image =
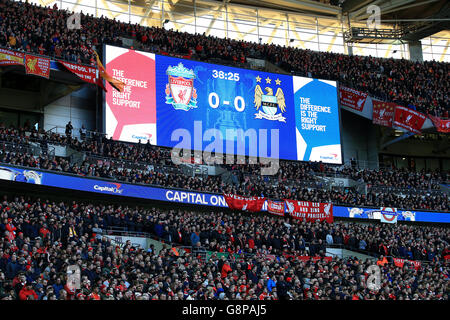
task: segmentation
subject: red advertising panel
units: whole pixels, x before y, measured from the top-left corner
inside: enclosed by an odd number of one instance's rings
[[[260,212],[266,199],[267,198],[261,197],[244,197],[232,194],[224,194],[224,197],[227,204],[230,209],[254,212]]]
[[[89,83],[96,84],[97,82],[97,69],[94,67],[86,66],[73,63],[71,63],[63,61],[57,61],[61,64],[67,69],[71,72],[78,76],[80,79]]]
[[[434,116],[428,114],[428,116],[432,121],[437,131],[445,133],[449,133],[450,131],[450,119],[444,120],[438,117]]]
[[[113,89],[110,83],[106,80],[106,87],[107,91],[106,95],[105,108],[106,118],[111,120],[106,121],[106,135],[116,140],[147,143],[156,144],[157,140],[156,119],[156,101],[155,76],[155,54],[143,52],[138,52],[124,48],[113,47],[106,51],[105,58],[105,67],[107,71],[113,78],[125,83],[123,93]]]
[[[333,223],[333,207],[331,203],[318,203],[314,202],[302,201],[291,200],[285,199],[286,206],[289,213],[292,218],[297,219],[309,221],[325,221],[329,223]]]
[[[268,199],[267,211],[272,214],[280,216],[284,216],[285,209],[285,205],[284,202],[280,202],[269,200]]]
[[[20,65],[24,65],[24,54],[20,52],[10,51],[12,50],[2,49],[0,47],[0,64],[1,66]]]
[[[50,58],[45,58],[43,57],[26,54],[25,57],[25,65],[26,73],[40,76],[44,77],[48,79],[50,76]]]
[[[373,106],[373,115],[372,120],[374,124],[380,125],[388,127],[392,127],[393,122],[393,118],[396,105],[395,103],[391,102],[384,102],[380,101],[372,100]]]
[[[394,125],[412,132],[419,134],[421,133],[421,129],[426,119],[425,115],[421,113],[403,106],[397,106],[395,110]]]
[[[353,89],[341,86],[339,88],[339,98],[340,104],[347,107],[355,110],[360,112],[363,111],[364,107],[368,94],[363,92],[358,91]]]

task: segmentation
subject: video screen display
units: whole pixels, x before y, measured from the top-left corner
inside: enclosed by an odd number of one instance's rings
[[[104,122],[107,136],[122,141],[148,143],[168,147],[190,146],[194,150],[207,150],[221,153],[307,161],[321,161],[325,163],[342,163],[339,111],[336,82],[223,66],[110,46],[105,46],[105,68],[111,76],[126,83],[124,91],[119,92],[106,83]]]

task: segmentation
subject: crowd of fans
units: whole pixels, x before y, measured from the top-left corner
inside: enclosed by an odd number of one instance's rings
[[[333,80],[339,80],[341,84],[366,92],[379,99],[396,102],[405,106],[412,106],[420,111],[448,118],[449,104],[449,64],[433,61],[417,62],[401,59],[385,59],[372,57],[352,56],[327,52],[320,52],[270,44],[260,44],[197,34],[184,33],[157,27],[147,27],[125,23],[103,17],[97,19],[88,14],[81,14],[81,30],[68,30],[67,19],[72,13],[65,10],[58,10],[57,5],[48,8],[9,0],[0,0],[0,46],[32,52],[80,63],[96,64],[91,49],[99,50],[102,44],[122,45],[120,37],[125,36],[134,38],[142,44],[143,50],[159,53],[180,55],[201,60],[208,60],[215,58],[234,63],[245,63],[247,57],[260,58],[268,60],[282,68],[300,75]]]
[[[400,225],[361,225],[351,222],[315,223],[259,214],[211,212],[207,213],[188,210],[119,206],[73,202],[67,203],[22,196],[9,197],[3,196],[0,208],[0,262],[0,299],[35,300],[265,300],[292,299],[319,300],[327,299],[358,300],[448,300],[449,267],[447,262],[449,253],[449,230],[444,227],[423,227]],[[152,246],[147,250],[129,244],[119,245],[103,235],[102,231],[109,227],[121,227],[128,231],[146,232],[164,239],[167,245],[159,252]],[[377,290],[367,288],[368,267],[376,261],[353,258],[325,258],[326,247],[336,243],[355,250],[365,250],[379,258],[376,264],[381,268],[381,289]],[[81,272],[81,288],[76,289],[67,284],[66,268],[70,265],[79,265]],[[402,257],[411,260],[423,259],[418,269],[411,262],[397,267],[389,256]],[[194,249],[202,247],[212,251],[211,257],[200,255]],[[318,258],[306,261],[298,258],[306,256]],[[168,244],[176,245],[177,250],[172,250]],[[179,245],[187,246],[184,251]]]
[[[449,211],[450,199],[443,191],[439,191],[439,184],[448,182],[447,173],[438,171],[430,172],[415,172],[404,169],[360,170],[356,167],[327,165],[322,163],[280,161],[280,171],[274,176],[260,176],[260,165],[233,165],[225,166],[233,172],[235,179],[228,181],[219,176],[190,176],[183,174],[181,170],[168,171],[167,168],[176,168],[171,159],[171,150],[146,144],[135,144],[113,141],[100,136],[82,141],[63,135],[52,133],[41,133],[32,129],[0,128],[0,140],[16,145],[11,151],[4,147],[0,152],[0,162],[36,168],[65,172],[85,176],[105,178],[131,183],[136,183],[216,193],[232,193],[244,196],[263,196],[275,199],[292,199],[319,202],[330,202],[341,205],[379,207],[394,207],[415,210],[424,210]],[[49,143],[65,145],[98,157],[99,161],[84,160],[82,164],[72,163],[67,158],[51,157],[43,152],[40,156],[34,156],[26,150],[16,149],[19,145],[26,145],[31,141],[38,142],[44,150]],[[316,176],[333,175],[338,174],[367,183],[368,193],[358,193],[354,188],[340,189],[328,189],[323,182],[317,181]],[[393,186],[406,188],[401,192],[396,193],[389,191],[372,189],[373,186]],[[124,162],[131,167],[125,169]],[[408,190],[419,190],[413,194]],[[143,166],[134,166],[138,164],[146,164]]]

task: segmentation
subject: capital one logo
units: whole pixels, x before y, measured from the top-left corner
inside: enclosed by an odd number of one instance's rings
[[[366,10],[367,14],[370,14],[367,20],[367,26],[370,30],[374,30],[378,28],[380,25],[380,14],[381,10],[379,6],[375,5],[369,5]]]
[[[67,22],[67,28],[70,30],[80,30],[81,28],[81,14],[79,13],[75,13],[68,17]]]
[[[113,186],[104,186],[94,185],[94,190],[96,190],[102,192],[109,192],[117,194],[122,194],[123,190],[122,188],[121,190],[121,184],[115,183],[109,183]]]

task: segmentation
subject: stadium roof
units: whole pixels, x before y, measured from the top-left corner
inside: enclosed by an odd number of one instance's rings
[[[330,0],[330,5],[317,0],[205,0],[197,0],[197,15],[202,6],[199,2],[207,2],[219,5],[224,5],[229,4],[273,10],[280,10],[289,13],[307,14],[325,17],[331,17],[348,19],[352,24],[357,22],[365,23],[369,15],[366,11],[369,5],[376,5],[380,7],[381,13],[381,22],[385,25],[391,25],[398,27],[406,27],[410,31],[404,40],[419,40],[443,30],[450,30],[450,2],[446,0]],[[167,8],[173,13],[194,14],[194,0],[165,0]],[[153,0],[132,0],[131,4],[146,7],[150,7],[156,2]],[[128,4],[128,0],[121,0],[121,2]]]

